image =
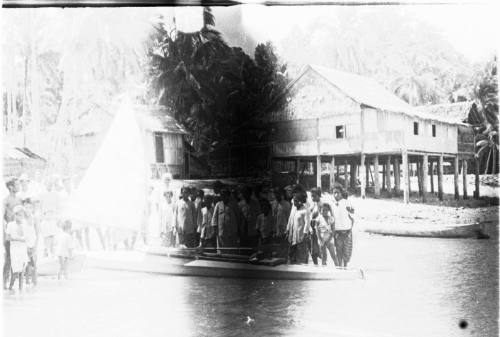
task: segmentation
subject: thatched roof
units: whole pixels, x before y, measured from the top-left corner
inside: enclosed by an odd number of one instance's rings
[[[471,101],[467,101],[465,102],[452,103],[421,106],[417,107],[418,110],[432,115],[438,116],[441,118],[449,120],[453,122],[460,123],[468,123],[469,114],[473,108],[477,111],[477,106],[475,102]]]
[[[165,107],[159,106],[135,105],[134,108],[140,126],[146,130],[153,132],[159,132],[179,134],[186,134],[186,132],[182,126],[172,117],[170,113]],[[100,109],[99,111],[91,111],[83,116],[74,123],[72,133],[73,136],[84,136],[98,134],[107,130],[112,122],[114,113],[110,111]]]
[[[430,113],[425,110],[410,105],[398,97],[375,80],[373,78],[316,65],[306,65],[303,69],[298,77],[287,86],[285,93],[287,92],[309,72],[313,72],[318,75],[331,85],[359,104],[377,109],[406,114],[411,117],[416,117],[424,119],[433,120],[453,124],[462,124],[462,122],[453,120],[445,116]]]

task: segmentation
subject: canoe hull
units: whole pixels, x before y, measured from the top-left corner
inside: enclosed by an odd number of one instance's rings
[[[103,254],[87,256],[86,267],[92,268],[125,271],[171,275],[228,278],[266,279],[279,280],[350,280],[363,278],[363,272],[359,269],[338,269],[331,267],[319,267],[308,265],[281,265],[275,266],[255,265],[247,263],[203,260],[188,260],[181,258],[175,258],[138,252],[118,252],[120,253]]]
[[[440,225],[424,226],[414,225],[408,226],[402,225],[380,228],[382,227],[368,227],[363,230],[370,234],[387,235],[391,236],[414,237],[439,238],[472,238],[485,239],[489,237],[481,228],[480,224],[472,224],[470,225]]]

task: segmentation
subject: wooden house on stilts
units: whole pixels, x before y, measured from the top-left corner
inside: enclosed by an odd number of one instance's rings
[[[373,191],[376,196],[383,190],[387,193],[403,194],[405,202],[409,201],[410,185],[410,172],[417,171],[420,193],[424,201],[429,189],[429,176],[433,183],[432,172],[437,172],[437,191],[439,198],[443,199],[443,165],[448,162],[454,167],[455,197],[459,198],[459,168],[465,166],[462,172],[467,172],[467,160],[474,158],[474,140],[471,127],[464,123],[410,106],[372,79],[323,67],[310,65],[305,67],[298,77],[289,84],[285,93],[287,103],[284,108],[272,109],[260,117],[257,124],[266,126],[270,168],[274,171],[282,171],[283,166],[295,166],[297,178],[306,163],[315,170],[316,185],[327,189],[341,172],[346,187],[360,188],[361,197],[365,196],[368,185],[373,185]],[[328,172],[330,178],[322,182],[322,171]],[[467,185],[464,181],[463,197],[467,198]],[[479,184],[476,177],[476,192]]]

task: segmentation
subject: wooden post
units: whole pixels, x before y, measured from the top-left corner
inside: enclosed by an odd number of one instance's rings
[[[366,174],[366,186],[367,188],[370,184],[370,168],[371,164],[369,160],[366,160],[366,157],[365,159],[367,162],[367,164],[365,164]]]
[[[426,199],[427,189],[428,167],[428,154],[424,154],[423,156],[422,169],[422,201],[424,202],[428,201]]]
[[[411,195],[411,179],[412,165],[410,157],[408,157],[408,179],[407,179],[409,195]]]
[[[380,196],[380,188],[381,190],[379,175],[379,159],[378,155],[375,155],[374,160],[374,176],[375,194],[376,196]]]
[[[422,164],[420,160],[421,159],[417,159],[416,168],[417,166],[417,178],[419,195],[422,196]]]
[[[464,200],[468,199],[467,188],[467,160],[465,159],[463,160],[462,161],[462,169],[463,187],[463,198]]]
[[[357,164],[352,161],[351,160],[350,167],[350,186],[353,190],[356,186],[357,178]]]
[[[345,159],[344,164],[344,187],[347,191],[348,185],[349,187],[348,182],[348,163],[347,159]]]
[[[478,158],[474,158],[475,166],[475,190],[474,194],[476,199],[479,199],[480,195],[480,181],[479,176],[480,172],[478,171],[480,170],[479,163],[480,165],[479,160]],[[496,171],[496,167],[493,167],[493,169],[492,173],[495,173]],[[494,161],[493,161],[494,163],[496,162]]]
[[[361,155],[360,163],[359,174],[361,182],[361,196],[363,199],[366,198],[366,188],[367,182],[366,180],[367,176],[365,167],[365,156],[363,152]],[[365,174],[362,173],[365,171]]]
[[[335,159],[333,155],[331,160],[330,167],[330,191],[332,190],[335,182]]]
[[[454,159],[454,196],[455,200],[458,200],[459,198],[459,159],[457,154]]]
[[[385,181],[386,173],[386,168],[385,164],[382,164],[382,182],[381,189],[384,190],[386,189],[386,179]]]
[[[408,155],[406,151],[402,151],[402,155],[403,177],[403,195],[404,203],[409,203],[409,172]]]
[[[400,169],[399,158],[396,157],[395,156],[393,165],[394,169],[394,189],[397,195],[400,191],[401,190],[400,179],[400,173],[401,175]]]
[[[389,155],[386,160],[386,188],[389,193],[390,195],[391,193],[391,158]]]
[[[340,179],[340,167],[337,163],[336,168],[336,170],[337,178]]]
[[[434,187],[434,178],[433,180],[434,174],[434,163],[431,159],[429,163],[430,165],[430,169],[429,167],[430,173],[430,181],[431,193],[433,193],[435,192]]]
[[[296,161],[296,183],[299,184],[300,182],[300,158],[297,158]]]
[[[442,153],[439,157],[438,162],[438,197],[441,202],[443,199],[443,157]]]
[[[316,186],[321,189],[322,185],[321,187],[321,156],[319,155],[317,156],[316,157]]]

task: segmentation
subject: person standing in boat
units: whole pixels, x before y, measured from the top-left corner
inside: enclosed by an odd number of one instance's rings
[[[318,239],[316,224],[317,224],[320,213],[321,201],[321,188],[316,187],[311,190],[311,196],[312,202],[309,211],[311,215],[311,232],[310,237],[308,241],[309,246],[308,248],[312,258],[314,264],[318,266],[318,259],[320,256],[320,247]]]
[[[25,211],[23,205],[18,205],[13,208],[14,217],[14,221],[9,222],[7,225],[6,234],[6,238],[10,243],[10,249],[11,275],[9,290],[12,290],[16,278],[19,278],[19,289],[21,292],[23,285],[23,272],[28,261],[28,250],[26,242],[26,235],[28,231],[25,219]]]
[[[294,206],[292,209],[287,226],[287,238],[289,245],[289,256],[291,264],[307,264],[309,253],[307,247],[307,241],[310,228],[310,218],[308,209],[306,205],[307,199],[307,194],[302,188],[295,188],[293,196],[293,202]]]
[[[316,225],[316,229],[320,245],[322,261],[322,265],[326,267],[327,261],[327,249],[330,255],[335,266],[339,266],[338,260],[336,254],[334,242],[334,231],[335,233],[334,221],[332,215],[331,206],[325,202],[321,203],[320,210],[321,211],[317,218]]]
[[[264,199],[260,203],[261,214],[258,215],[256,222],[256,228],[259,235],[259,246],[266,245],[272,243],[272,239],[274,232],[274,224],[273,220],[272,207],[270,202]]]
[[[240,242],[242,246],[250,247],[252,248],[257,247],[258,243],[258,234],[255,226],[257,218],[260,213],[260,207],[259,203],[256,199],[252,198],[252,189],[248,186],[244,186],[240,193],[240,200],[238,204],[242,219],[241,223],[242,227],[240,231]]]
[[[197,234],[196,233],[197,228],[196,217],[196,210],[193,202],[189,198],[189,189],[185,186],[181,188],[181,194],[182,198],[178,200],[175,207],[174,216],[174,227],[178,235],[179,239],[179,244],[184,245],[189,248],[193,248],[197,246],[196,241]]]
[[[175,245],[174,222],[174,214],[173,191],[165,191],[164,196],[159,205],[159,222],[161,234],[162,246],[171,247]]]
[[[338,262],[340,267],[346,267],[351,257],[353,244],[352,235],[352,229],[354,222],[354,209],[345,197],[345,193],[342,185],[336,183],[333,188],[334,201],[331,206],[333,218],[334,219],[335,231],[334,238]]]
[[[9,280],[11,275],[11,267],[10,246],[10,242],[8,239],[6,231],[7,229],[7,224],[14,221],[14,208],[22,203],[21,199],[17,196],[18,190],[18,183],[16,178],[13,178],[6,183],[6,186],[9,192],[9,193],[3,201],[3,233],[4,255],[3,275],[4,289],[7,289]]]
[[[217,248],[237,247],[239,242],[239,226],[241,219],[240,213],[237,204],[231,201],[230,191],[225,187],[221,192],[221,199],[215,206],[212,219],[212,225],[215,229],[217,234]],[[218,252],[222,254],[222,251]],[[228,251],[224,252],[228,254]]]
[[[214,199],[212,195],[204,195],[203,200],[201,204],[201,217],[199,230],[200,236],[200,242],[199,247],[216,247],[216,240],[214,230],[214,228],[211,223],[213,215],[213,201]]]

